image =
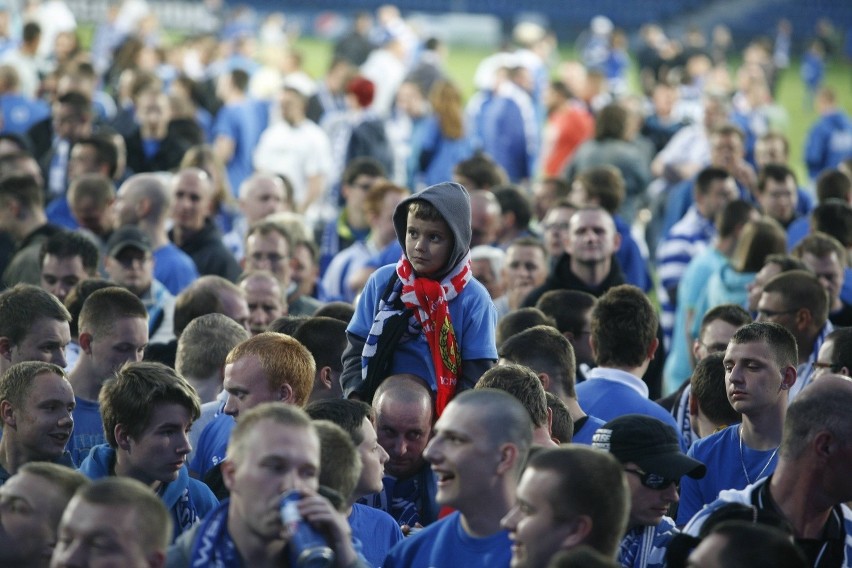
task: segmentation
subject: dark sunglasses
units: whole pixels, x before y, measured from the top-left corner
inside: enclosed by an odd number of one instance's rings
[[[642,485],[647,488],[655,490],[661,490],[666,489],[673,484],[677,483],[677,479],[669,479],[657,474],[651,473],[644,473],[640,471],[632,469],[625,469],[626,472],[634,474],[638,476]]]

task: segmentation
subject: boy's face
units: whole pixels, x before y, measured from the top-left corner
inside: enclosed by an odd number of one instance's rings
[[[125,452],[129,475],[146,484],[152,484],[156,482],[168,483],[177,479],[180,470],[184,465],[186,456],[192,449],[188,439],[188,434],[193,421],[190,409],[178,403],[164,402],[156,405],[151,414],[148,427],[136,438],[128,437],[129,449]]]
[[[410,211],[407,218],[405,248],[405,253],[418,276],[429,278],[435,276],[445,268],[453,246],[453,236],[445,220],[429,221],[418,219]]]

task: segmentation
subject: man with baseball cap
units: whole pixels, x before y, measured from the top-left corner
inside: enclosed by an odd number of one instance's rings
[[[704,477],[706,470],[705,465],[687,456],[681,451],[678,435],[672,427],[655,418],[637,414],[628,414],[609,421],[596,431],[591,446],[610,452],[623,465],[631,495],[631,505],[626,532],[620,544],[619,561],[623,567],[644,567],[651,568],[664,566],[666,549],[671,539],[677,531],[673,520],[667,516],[670,507],[679,501],[677,485],[684,474],[694,478]]]
[[[173,320],[175,298],[163,284],[154,278],[154,264],[151,241],[145,233],[135,226],[126,225],[114,230],[107,242],[107,252],[104,264],[105,269],[110,279],[120,286],[125,287],[142,301],[148,313],[149,343],[168,343],[174,339]]]

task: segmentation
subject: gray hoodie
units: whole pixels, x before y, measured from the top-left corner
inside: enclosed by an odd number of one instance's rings
[[[466,255],[469,251],[472,233],[470,197],[468,192],[462,185],[451,182],[444,182],[426,188],[422,191],[412,195],[398,204],[393,216],[394,226],[398,240],[404,252],[406,235],[408,210],[409,204],[415,201],[425,201],[431,204],[436,208],[447,223],[454,238],[453,249],[449,257],[447,264],[436,279],[441,279],[455,267]]]

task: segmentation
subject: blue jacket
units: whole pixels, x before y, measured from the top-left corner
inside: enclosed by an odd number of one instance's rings
[[[208,487],[203,483],[195,479],[190,478],[186,466],[180,469],[177,480],[166,484],[157,492],[171,513],[174,526],[172,541],[176,540],[178,536],[201,520],[207,513],[218,505],[218,501]],[[79,467],[79,471],[91,479],[97,479],[110,476],[116,459],[116,451],[107,444],[102,444],[92,448],[89,455]]]
[[[824,170],[836,168],[843,160],[852,156],[852,119],[840,110],[836,110],[821,117],[810,130],[805,145],[805,159],[810,177],[815,180]]]

